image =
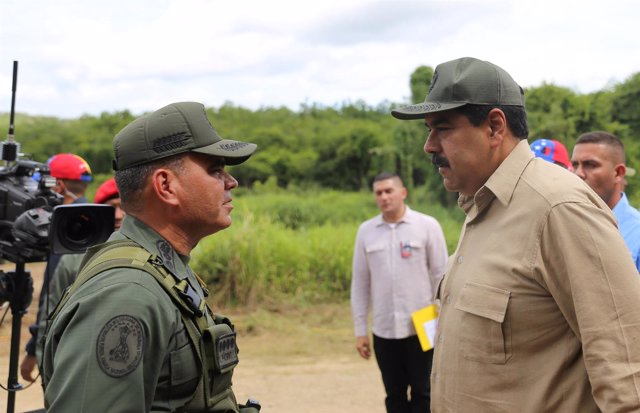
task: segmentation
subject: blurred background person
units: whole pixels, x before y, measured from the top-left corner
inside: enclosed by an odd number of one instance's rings
[[[404,203],[408,192],[398,174],[381,173],[374,179],[373,186],[376,202],[381,214],[361,224],[357,233],[353,257],[351,300],[356,339],[356,349],[362,358],[369,360],[372,348],[369,338],[368,313],[372,312],[373,349],[381,374],[386,393],[385,405],[388,413],[430,412],[430,379],[433,350],[423,351],[410,315],[415,312],[434,303],[435,290],[444,271],[448,254],[443,230],[435,218],[412,210]]]
[[[46,303],[48,299],[48,312],[39,312],[37,321],[38,329],[38,343],[36,347],[36,355],[38,366],[41,366],[43,345],[42,339],[46,326],[46,322],[48,315],[58,303],[65,289],[75,281],[81,263],[85,254],[65,254],[61,258],[50,282],[48,291],[42,291],[41,296]],[[118,230],[126,213],[121,208],[120,196],[114,178],[110,178],[98,187],[93,201],[97,204],[104,204],[113,206],[115,215],[114,230]]]
[[[50,175],[57,180],[52,190],[59,194],[63,197],[62,204],[88,203],[85,195],[88,185],[93,179],[92,173],[89,164],[80,156],[70,153],[61,153],[53,156],[46,162],[50,169]],[[36,352],[36,347],[38,331],[38,325],[37,321],[29,329],[31,336],[25,347],[26,354],[20,366],[21,377],[26,381],[34,382],[33,372],[37,363]],[[62,256],[58,254],[50,254],[44,273],[43,282],[39,299],[37,320],[47,315],[46,303],[43,298],[46,294],[51,276],[54,272]]]
[[[582,179],[600,196],[613,212],[616,218],[619,229],[630,252],[637,269],[640,270],[640,212],[630,205],[627,197],[624,191],[627,183],[626,178],[628,170],[625,157],[624,145],[618,137],[605,131],[593,131],[581,135],[577,140],[572,153],[572,164],[575,173]]]
[[[535,156],[541,158],[558,165],[569,170],[573,170],[567,149],[562,143],[556,140],[546,139],[539,139],[532,142],[530,146]]]

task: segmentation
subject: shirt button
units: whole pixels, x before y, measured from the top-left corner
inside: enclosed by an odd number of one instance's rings
[[[463,262],[463,256],[461,255],[460,254],[457,258],[457,263],[460,264]]]
[[[447,295],[445,299],[446,303],[447,304],[451,304],[451,299],[450,295]]]
[[[444,339],[443,335],[441,334],[440,333],[438,340],[439,343],[443,343]]]

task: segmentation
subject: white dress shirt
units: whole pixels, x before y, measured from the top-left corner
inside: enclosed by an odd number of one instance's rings
[[[368,312],[372,309],[372,331],[376,336],[389,339],[405,338],[416,334],[411,318],[411,313],[433,303],[435,290],[444,271],[448,253],[443,231],[437,220],[430,216],[413,211],[407,206],[403,217],[399,222],[392,224],[385,222],[381,214],[361,224],[357,233],[353,258],[353,266],[351,290],[351,301],[356,337],[368,335]]]

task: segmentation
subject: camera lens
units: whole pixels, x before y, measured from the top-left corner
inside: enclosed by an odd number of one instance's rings
[[[85,244],[93,237],[96,231],[95,218],[91,216],[82,214],[77,216],[73,221],[68,223],[67,237],[70,243]]]
[[[72,204],[58,206],[54,208],[50,231],[51,239],[52,251],[57,254],[64,253],[81,253],[91,246],[106,241],[109,236],[113,232],[114,226],[114,207],[107,205],[83,204]]]
[[[63,242],[68,248],[73,249],[79,248],[84,249],[88,246],[95,243],[95,239],[100,233],[100,224],[97,220],[97,217],[92,214],[80,213],[81,214],[67,216],[65,222],[60,226],[65,229]]]

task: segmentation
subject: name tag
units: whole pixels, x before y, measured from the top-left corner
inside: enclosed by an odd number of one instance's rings
[[[219,370],[224,370],[231,366],[235,366],[238,362],[236,342],[236,333],[232,332],[216,338],[216,357]]]

